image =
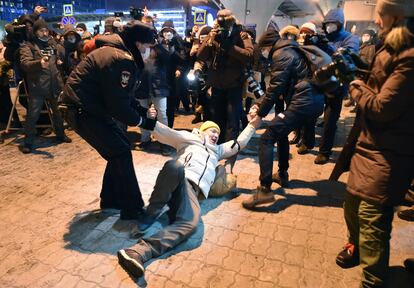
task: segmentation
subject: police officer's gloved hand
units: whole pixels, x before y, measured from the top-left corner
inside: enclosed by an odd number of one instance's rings
[[[141,117],[141,122],[137,125],[141,128],[143,128],[147,130],[154,130],[157,121],[156,119],[152,119],[145,117]]]

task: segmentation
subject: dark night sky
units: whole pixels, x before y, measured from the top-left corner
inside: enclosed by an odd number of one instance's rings
[[[140,7],[144,8],[143,7],[147,6],[148,9],[163,9],[167,8],[180,7],[184,5],[187,1],[181,0],[125,0],[107,0],[107,9],[110,10],[127,10],[131,6]]]

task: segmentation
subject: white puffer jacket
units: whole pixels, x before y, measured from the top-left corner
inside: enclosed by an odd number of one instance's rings
[[[231,141],[218,145],[213,145],[208,143],[207,139],[203,139],[198,129],[194,129],[193,132],[183,131],[177,131],[157,121],[154,131],[154,134],[159,142],[172,146],[177,150],[177,160],[183,164],[185,168],[185,177],[197,185],[201,190],[207,199],[209,192],[215,178],[215,170],[219,160],[231,157],[246,146],[248,142],[255,132],[255,128],[249,124],[242,132],[239,136],[236,141]]]

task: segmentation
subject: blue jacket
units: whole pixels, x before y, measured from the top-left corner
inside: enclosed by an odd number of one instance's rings
[[[339,8],[329,10],[323,21],[323,25],[325,32],[325,24],[335,22],[340,24],[337,31],[327,35],[328,40],[330,41],[332,53],[336,51],[339,48],[348,48],[353,52],[358,53],[359,49],[359,41],[358,37],[349,32],[344,29],[345,20],[343,10]]]

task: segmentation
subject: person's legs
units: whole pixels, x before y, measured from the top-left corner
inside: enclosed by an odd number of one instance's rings
[[[242,97],[241,99],[242,89],[240,88],[232,88],[226,90],[226,100],[227,98],[226,109],[227,116],[226,123],[226,127],[224,139],[224,142],[232,140],[237,139],[240,131],[240,113],[243,111],[242,106]]]
[[[64,129],[63,120],[61,113],[58,108],[58,103],[56,98],[49,98],[51,99],[46,99],[50,109],[53,122],[53,127],[55,131],[56,136],[60,139],[65,137]]]
[[[342,107],[342,97],[337,95],[333,98],[327,98],[324,114],[324,122],[323,133],[320,146],[319,153],[320,154],[324,155],[329,157],[333,146],[337,127],[337,122],[340,116],[341,111]]]
[[[161,123],[165,125],[168,125],[167,110],[167,98],[165,97],[154,97],[153,96],[152,101],[157,111],[157,120]]]
[[[35,126],[40,115],[42,108],[44,104],[44,97],[31,95],[28,100],[28,108],[26,117],[25,128],[25,133],[26,135],[25,140],[25,144],[32,145],[34,141],[34,139],[36,135],[36,130]]]
[[[212,95],[210,104],[211,120],[218,124],[222,132],[220,135],[218,143],[222,143],[226,141],[224,137],[226,133],[225,132],[227,128],[226,126],[227,122],[227,114],[226,116],[227,102],[225,96],[225,91],[220,89],[212,88]]]
[[[361,287],[384,287],[388,271],[390,251],[390,243],[393,215],[393,207],[369,203],[362,200],[358,210],[360,231],[359,238],[359,242],[360,264],[363,270]]]
[[[118,258],[121,265],[129,272],[137,277],[143,276],[144,270],[143,263],[151,259],[160,256],[172,249],[189,237],[195,231],[200,219],[200,207],[196,193],[188,180],[183,179],[173,193],[169,203],[171,209],[176,212],[174,222],[150,236],[141,238],[138,243],[128,249],[118,251]]]
[[[185,179],[184,166],[176,160],[168,160],[164,165],[157,177],[155,185],[152,193],[149,200],[149,204],[147,208],[146,214],[156,216],[171,199],[174,192],[183,182]]]
[[[134,169],[129,141],[126,135],[117,125],[113,120],[109,119],[98,118],[86,115],[80,115],[78,121],[78,125],[76,132],[93,147],[94,147],[103,158],[108,161],[103,183],[102,192],[106,200],[111,200],[118,199],[121,206],[121,217],[126,219],[142,211],[144,205]]]

